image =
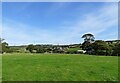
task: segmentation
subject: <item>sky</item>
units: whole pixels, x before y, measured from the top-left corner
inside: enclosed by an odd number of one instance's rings
[[[7,42],[11,45],[40,44],[78,44],[83,42],[83,40],[81,36],[86,33],[92,33],[95,37],[96,40],[113,40],[118,38],[118,3],[116,2],[3,2],[2,5],[2,30],[0,30],[1,33],[2,31],[2,36],[5,40]]]

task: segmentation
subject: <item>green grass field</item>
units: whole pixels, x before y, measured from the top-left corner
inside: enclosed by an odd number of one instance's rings
[[[2,79],[2,55],[0,53],[0,83],[1,83]]]
[[[81,55],[74,54],[70,55],[72,54],[6,54],[2,56],[2,61],[3,67],[2,76],[3,81],[42,81],[81,81],[114,81],[118,80],[118,57],[112,56],[101,56],[87,55],[79,54]]]

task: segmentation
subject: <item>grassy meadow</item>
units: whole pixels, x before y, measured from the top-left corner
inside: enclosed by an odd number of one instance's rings
[[[114,56],[96,56],[92,55],[76,54],[34,54],[24,53],[22,54],[4,54],[2,57],[2,65],[3,63],[2,69],[3,69],[2,73],[2,77],[3,81],[109,81],[114,81],[118,80],[118,57]]]
[[[2,80],[2,55],[0,53],[0,83]]]

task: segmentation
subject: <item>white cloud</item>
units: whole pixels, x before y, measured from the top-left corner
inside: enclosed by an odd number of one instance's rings
[[[78,19],[78,22],[71,27],[72,31],[72,33],[79,34],[83,34],[89,32],[90,32],[96,35],[97,37],[97,35],[101,35],[101,32],[110,31],[110,28],[113,27],[116,29],[118,24],[118,10],[117,3],[113,5],[106,5],[99,10],[95,10],[97,11],[92,13],[87,14],[84,16],[84,20]],[[117,33],[115,32],[112,32],[112,30],[110,34],[113,34],[116,33],[117,36]],[[105,33],[103,34],[105,35],[109,35],[109,34]],[[117,38],[118,37],[113,37],[113,39]],[[109,39],[109,37],[106,38]]]
[[[40,41],[44,40],[49,37],[50,37],[49,31],[48,33],[46,30],[39,29],[41,28],[37,29],[33,29],[36,28],[25,24],[24,24],[10,20],[7,19],[5,24],[4,22],[3,25],[3,36],[9,43],[13,45],[14,44],[30,43],[32,43],[36,41]]]
[[[54,44],[63,44],[80,43],[82,41],[81,36],[85,33],[90,32],[94,34],[98,39],[116,39],[117,34],[116,31],[112,31],[108,33],[104,33],[103,35],[103,32],[110,31],[111,27],[115,27],[116,30],[118,24],[117,23],[118,19],[117,21],[118,10],[117,3],[113,5],[106,5],[95,12],[91,12],[84,15],[84,19],[82,20],[78,18],[76,24],[74,21],[72,25],[71,23],[73,22],[64,22],[68,24],[65,26],[60,26],[58,27],[62,30],[58,30],[57,32],[53,32],[52,30],[48,30],[39,28],[35,28],[34,26],[27,25],[22,23],[16,22],[12,20],[8,19],[6,20],[3,26],[3,36],[10,45],[11,45],[30,44],[31,43],[42,43],[47,44],[45,43]]]
[[[65,4],[67,3],[59,3],[55,4],[57,3],[52,3],[52,5],[47,9],[47,13],[45,13],[46,18],[47,17],[51,17],[49,16],[54,15],[55,17],[55,12],[59,12],[58,11],[63,9],[66,7],[68,7],[66,6],[70,4],[69,3]]]

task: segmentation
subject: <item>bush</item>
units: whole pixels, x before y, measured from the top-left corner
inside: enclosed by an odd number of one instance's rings
[[[98,55],[111,55],[112,51],[112,48],[105,42],[101,40],[99,40],[95,41],[92,45],[92,49],[94,50],[92,54],[96,53],[94,54]]]
[[[46,51],[42,48],[38,48],[36,51],[36,53],[44,53]]]
[[[112,56],[120,56],[120,43],[116,43],[114,48],[113,49]]]

